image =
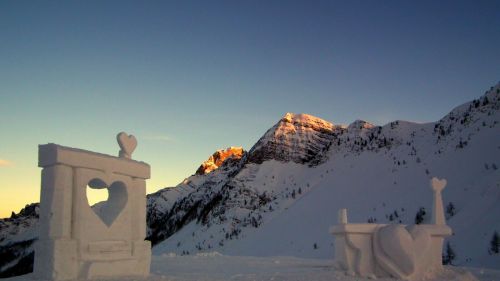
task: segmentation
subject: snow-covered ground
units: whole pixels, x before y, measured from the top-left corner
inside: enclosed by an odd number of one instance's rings
[[[199,253],[195,255],[179,256],[172,254],[164,254],[160,256],[153,256],[151,268],[151,274],[147,281],[186,281],[239,280],[243,281],[258,280],[319,281],[357,281],[372,280],[349,276],[334,269],[332,260],[324,259],[308,259],[292,257],[266,257],[232,256],[221,255],[217,251],[208,253]],[[470,281],[474,280],[487,281],[500,281],[500,271],[475,268],[445,267],[444,272],[438,277],[427,281],[442,280]],[[14,278],[4,279],[6,281],[24,281],[33,280],[30,274]],[[396,279],[377,279],[383,281],[393,281]],[[140,280],[135,278],[126,279],[120,278],[119,280]]]

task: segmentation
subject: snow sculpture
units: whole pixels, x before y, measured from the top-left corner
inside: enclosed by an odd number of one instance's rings
[[[150,177],[150,167],[147,163],[131,160],[131,155],[137,144],[135,137],[121,132],[117,137],[121,150],[118,157],[52,144],[39,145],[39,167],[43,167],[41,188],[40,233],[35,252],[34,277],[38,280],[60,280],[93,279],[104,277],[122,277],[127,276],[144,277],[149,275],[151,252],[150,242],[144,240],[146,233],[146,187],[145,180]],[[108,200],[90,207],[88,202],[86,192],[87,186],[100,189],[107,188],[109,193]]]
[[[342,208],[339,212],[339,224],[329,230],[335,237],[335,260],[336,266],[345,271],[350,275],[373,278],[380,277],[394,277],[410,281],[421,280],[431,277],[442,270],[442,250],[444,238],[452,234],[451,228],[447,226],[445,222],[441,192],[446,185],[446,181],[433,178],[430,183],[434,192],[433,213],[433,224],[425,224],[408,226],[393,224],[388,225],[380,224],[349,224],[347,217],[347,210]]]

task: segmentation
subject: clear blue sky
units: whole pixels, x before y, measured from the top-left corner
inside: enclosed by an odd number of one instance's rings
[[[500,1],[282,1],[0,1],[0,218],[30,202],[38,200],[40,171],[37,167],[37,144],[51,142],[111,154],[117,154],[116,133],[126,131],[137,136],[139,144],[133,158],[151,163],[153,175],[147,186],[150,192],[164,186],[172,186],[194,172],[198,165],[217,149],[232,146],[242,146],[247,149],[287,112],[308,113],[336,123],[349,123],[358,118],[381,124],[397,119],[424,122],[437,120],[455,106],[477,97],[500,79]]]

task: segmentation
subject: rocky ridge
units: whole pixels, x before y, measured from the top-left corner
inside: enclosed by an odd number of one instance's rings
[[[229,158],[237,159],[241,159],[241,158],[245,152],[242,147],[228,147],[230,148],[218,150],[213,154],[205,161],[200,165],[195,174],[198,175],[203,175],[211,172],[215,170],[220,166]]]
[[[264,134],[252,148],[249,153],[249,162],[259,164],[272,159],[283,162],[290,161],[301,164],[309,163],[320,154],[328,149],[336,135],[342,131],[344,127],[334,125],[329,122],[307,114],[300,114],[286,113],[284,117]],[[317,161],[317,165],[322,161]]]

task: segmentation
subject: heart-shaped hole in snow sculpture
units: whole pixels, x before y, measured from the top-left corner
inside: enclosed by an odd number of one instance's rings
[[[90,180],[87,186],[87,201],[96,215],[101,219],[103,223],[110,227],[122,211],[124,208],[128,200],[128,195],[126,185],[120,181],[115,181],[110,186],[100,179],[96,178],[91,180]],[[108,195],[106,201],[99,201],[105,198],[106,190]],[[96,195],[93,190],[103,191]],[[99,202],[92,205],[90,204],[97,201]]]

